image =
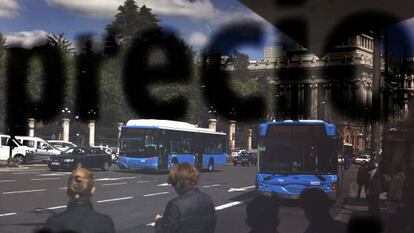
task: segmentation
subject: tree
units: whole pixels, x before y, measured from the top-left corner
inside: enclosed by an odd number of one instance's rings
[[[161,32],[161,29],[158,24],[159,21],[153,13],[152,15],[151,9],[144,6],[140,8],[137,6],[134,0],[126,0],[123,5],[118,6],[118,12],[115,16],[115,20],[110,24],[106,26],[106,30],[108,34],[113,36],[117,38],[124,45],[129,45],[137,37],[141,35],[144,31],[152,30],[157,32]]]
[[[234,50],[233,53],[233,55],[231,59],[234,66],[235,71],[238,72],[245,72],[248,70],[249,60],[249,56],[236,50]]]
[[[64,37],[64,33],[60,33],[57,35],[53,33],[47,36],[48,40],[48,43],[52,46],[58,48],[67,53],[72,53],[74,52],[74,48],[72,46],[72,42],[71,42],[65,38]]]

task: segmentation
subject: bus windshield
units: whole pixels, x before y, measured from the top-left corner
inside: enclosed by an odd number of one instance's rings
[[[152,129],[133,129],[129,130],[127,129],[123,131],[120,142],[120,151],[127,153],[129,157],[145,157],[156,156],[156,152],[159,146],[158,147],[156,132]]]
[[[313,133],[287,133],[266,135],[261,143],[260,172],[272,173],[291,174],[323,174],[336,173],[337,165],[334,141],[322,133],[316,133],[313,130]]]

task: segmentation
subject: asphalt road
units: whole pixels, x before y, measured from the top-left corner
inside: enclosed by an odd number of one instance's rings
[[[113,218],[117,232],[123,233],[136,232],[153,232],[153,217],[158,213],[162,213],[168,201],[177,195],[172,188],[166,184],[168,174],[160,172],[119,171],[114,164],[109,172],[94,171],[97,191],[93,199],[96,210],[109,215]],[[50,215],[64,210],[67,200],[65,188],[69,172],[51,172],[44,166],[31,165],[18,169],[0,169],[0,233],[29,233],[40,227]],[[242,167],[224,166],[214,173],[202,172],[199,188],[210,195],[215,203],[218,217],[216,232],[220,233],[237,232],[248,232],[249,228],[245,224],[245,203],[254,196],[254,177],[256,171],[254,167]],[[279,232],[301,233],[306,229],[308,222],[304,216],[301,208],[294,202],[281,204]],[[357,209],[365,208],[365,206],[351,205],[349,199],[356,195],[353,177],[356,169],[350,169],[345,173],[343,194],[332,210],[332,214],[336,219],[346,222],[352,212]]]

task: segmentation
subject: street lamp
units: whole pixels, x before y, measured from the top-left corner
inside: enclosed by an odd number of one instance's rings
[[[70,114],[71,112],[69,108],[67,107],[66,107],[61,110],[61,111],[63,115],[63,120],[62,118],[63,124],[62,123],[63,133],[63,140],[65,141],[69,141],[69,137],[70,123]]]

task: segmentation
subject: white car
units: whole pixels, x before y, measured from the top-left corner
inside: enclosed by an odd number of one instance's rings
[[[361,155],[356,158],[354,162],[356,164],[362,164],[364,162],[369,162],[371,159],[370,155],[366,154],[365,155]]]
[[[69,142],[61,140],[48,140],[47,142],[54,147],[62,151],[64,151],[68,149],[73,147],[77,147],[77,145],[71,142]]]

